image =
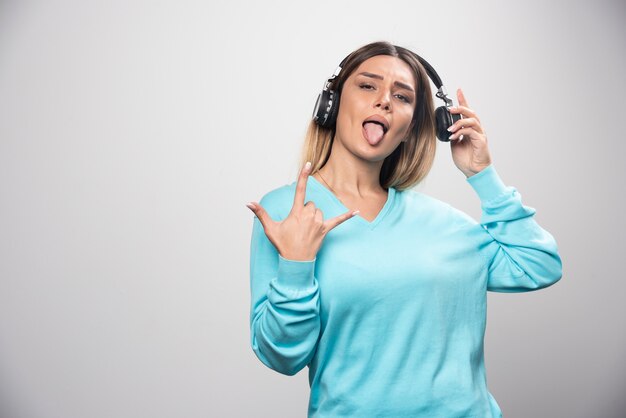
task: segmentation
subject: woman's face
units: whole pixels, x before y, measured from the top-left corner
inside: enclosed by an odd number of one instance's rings
[[[407,138],[416,103],[416,82],[410,66],[399,58],[379,54],[366,60],[348,77],[343,86],[337,120],[335,140],[339,140],[345,148],[361,158],[371,161],[381,161],[393,152],[403,139]],[[366,123],[365,120],[376,118],[387,126],[383,128],[380,124]]]

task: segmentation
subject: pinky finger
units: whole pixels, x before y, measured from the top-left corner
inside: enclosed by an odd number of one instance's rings
[[[358,210],[354,210],[356,211],[350,211],[346,212],[343,214],[331,219],[327,221],[327,228],[328,232],[340,224],[356,215],[361,212]]]

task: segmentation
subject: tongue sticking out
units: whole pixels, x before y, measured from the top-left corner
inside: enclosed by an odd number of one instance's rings
[[[383,127],[376,123],[366,122],[363,127],[364,131],[364,135],[367,140],[371,145],[375,145],[380,142],[384,134]]]

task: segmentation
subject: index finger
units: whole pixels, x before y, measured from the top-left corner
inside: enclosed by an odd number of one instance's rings
[[[299,208],[304,207],[304,200],[305,198],[307,181],[311,166],[311,162],[307,162],[301,170],[298,179],[294,199],[294,206]]]
[[[469,107],[467,103],[467,101],[461,89],[460,88],[457,90],[457,94],[459,105],[466,107]]]
[[[475,118],[480,124],[480,120],[476,114],[472,109],[468,107],[467,101],[460,87],[457,91],[457,95],[459,106],[450,108],[450,113],[459,113],[462,118]]]

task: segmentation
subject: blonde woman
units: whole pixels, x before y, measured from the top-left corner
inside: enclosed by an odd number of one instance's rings
[[[318,98],[316,118],[310,124],[304,146],[300,176],[296,181],[266,193],[259,202],[247,204],[254,214],[250,258],[251,302],[251,346],[259,360],[277,372],[291,376],[307,366],[311,391],[308,408],[308,417],[502,417],[501,409],[487,388],[483,349],[486,320],[486,291],[523,292],[549,287],[562,277],[561,261],[554,238],[535,221],[535,209],[524,206],[516,189],[503,183],[493,165],[481,121],[458,90],[458,107],[438,91],[438,96],[446,101],[450,130],[444,139],[432,101],[427,63],[407,49],[384,42],[374,42],[351,53],[329,81],[335,107],[328,113]],[[480,223],[444,202],[411,189],[429,173],[435,155],[437,136],[450,145],[453,162],[480,198],[482,210]]]

